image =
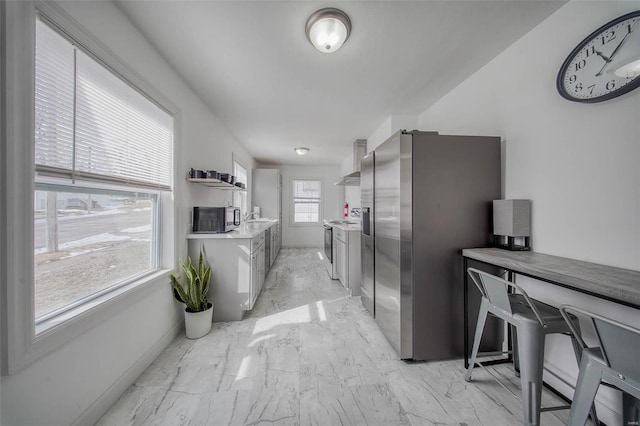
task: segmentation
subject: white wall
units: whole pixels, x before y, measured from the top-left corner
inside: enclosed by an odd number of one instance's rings
[[[640,8],[640,2],[599,2],[571,1],[423,113],[419,117],[421,129],[438,131],[442,134],[476,134],[501,136],[505,147],[505,198],[527,198],[532,200],[532,243],[534,251],[640,271],[640,89],[609,102],[586,105],[566,101],[556,93],[555,78],[563,60],[580,41],[594,30],[615,17]],[[520,277],[518,281],[530,288],[533,296],[556,305],[563,303],[578,304],[640,327],[638,311]],[[570,347],[553,340],[547,351],[547,368],[573,382],[577,371]],[[621,424],[620,420],[602,412],[602,419],[608,424]],[[545,378],[553,385],[570,392],[550,376]],[[619,412],[618,404],[607,400],[606,404]]]
[[[265,168],[274,168],[279,169],[282,175],[283,189],[282,187],[283,216],[282,231],[283,247],[323,247],[324,237],[322,224],[311,226],[291,225],[291,215],[292,197],[291,178],[317,178],[323,180],[323,192],[322,219],[334,219],[342,217],[342,204],[338,204],[344,199],[344,187],[334,185],[342,176],[339,166],[259,166]]]
[[[371,152],[396,132],[400,130],[414,130],[419,128],[418,115],[392,115],[385,119],[382,123],[367,139],[367,153]],[[350,210],[354,207],[361,207],[361,195],[359,186],[346,186],[344,192],[344,198],[339,201],[340,207],[344,206],[345,202],[349,204]],[[341,173],[344,175],[351,173],[353,170],[353,153],[342,161],[341,166]],[[358,218],[350,217],[350,219],[360,219]]]
[[[400,130],[405,130],[409,131],[414,130],[433,130],[431,129],[423,129],[419,127],[419,117],[415,115],[403,115],[392,115],[382,122],[380,126],[367,138],[367,152],[371,152],[395,133]]]
[[[176,334],[182,332],[182,314],[179,305],[173,301],[168,281],[159,282],[143,293],[124,302],[113,317],[59,349],[13,375],[2,378],[0,400],[1,425],[62,425],[75,423],[92,424],[120,395]],[[195,94],[111,2],[63,2],[61,6],[181,110],[182,122],[178,137],[181,148],[176,154],[179,174],[186,173],[189,167],[232,171],[232,154],[249,169],[255,167],[254,160]],[[231,194],[187,183],[181,177],[176,183],[174,192],[180,231],[176,237],[176,252],[181,258],[186,255],[186,237],[192,204],[225,204],[230,200]]]
[[[385,120],[381,124],[367,139],[367,152],[373,151],[376,147],[380,145],[396,131],[399,130],[392,127],[392,117],[390,116]]]

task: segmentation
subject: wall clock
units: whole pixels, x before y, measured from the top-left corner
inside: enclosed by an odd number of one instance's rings
[[[561,96],[571,101],[587,103],[593,103],[609,100],[626,93],[640,86],[640,10],[619,17],[609,22],[597,29],[583,40],[569,55],[559,70],[556,82],[557,89]]]

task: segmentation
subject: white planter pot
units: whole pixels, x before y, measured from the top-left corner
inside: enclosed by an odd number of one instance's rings
[[[210,301],[210,308],[204,311],[194,313],[185,311],[185,321],[186,337],[190,339],[196,339],[207,335],[210,331],[212,325],[213,305]]]

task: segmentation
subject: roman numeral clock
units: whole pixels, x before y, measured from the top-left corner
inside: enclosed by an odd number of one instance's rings
[[[640,9],[619,17],[605,24],[586,37],[569,55],[561,67],[557,77],[556,84],[559,94],[567,100],[585,103],[594,103],[609,100],[629,92],[640,86]]]

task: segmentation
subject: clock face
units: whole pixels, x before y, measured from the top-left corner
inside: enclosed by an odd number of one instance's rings
[[[628,92],[640,86],[640,11],[636,11],[620,17],[606,24],[595,31],[580,43],[571,53],[565,61],[560,70],[557,79],[557,88],[561,96],[571,101],[592,103],[608,100]]]

